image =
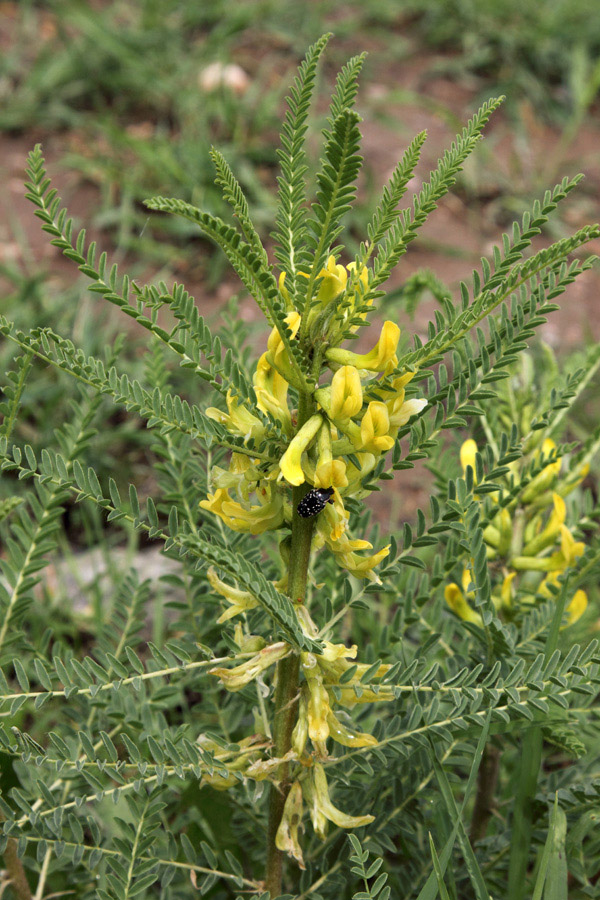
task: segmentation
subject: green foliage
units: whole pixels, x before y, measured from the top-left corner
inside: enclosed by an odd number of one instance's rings
[[[593,72],[600,44],[600,29],[592,0],[556,0],[545,7],[544,16],[539,17],[539,5],[532,0],[417,0],[408,4],[409,12],[417,15],[416,29],[429,44],[451,50],[453,55],[458,54],[456,63],[448,62],[449,69],[471,70],[499,85],[512,99],[526,95],[534,107],[554,117],[563,117],[579,103],[578,91],[582,68],[587,69],[588,83],[594,79]],[[597,75],[594,95],[598,88]]]
[[[425,134],[412,141],[387,184],[355,258],[346,264],[342,236],[361,162],[359,117],[353,109],[363,56],[352,58],[337,77],[319,165],[309,160],[305,138],[324,36],[311,47],[291,89],[282,137],[275,271],[233,167],[213,148],[217,183],[237,220],[235,228],[185,199],[153,198],[147,207],[182,216],[219,245],[271,328],[265,351],[231,305],[218,334],[182,285],[142,284],[118,271],[74,226],[48,178],[39,145],[29,156],[27,194],[49,238],[88,280],[93,297],[117,307],[148,341],[136,370],[127,368],[122,345],[90,349],[45,320],[32,328],[0,316],[0,333],[15,353],[4,380],[0,434],[2,573],[0,585],[0,816],[0,848],[12,878],[26,877],[37,897],[69,892],[80,900],[149,897],[177,900],[196,895],[309,898],[549,898],[593,898],[600,859],[597,695],[600,661],[594,630],[600,557],[597,491],[585,481],[600,444],[596,422],[578,442],[569,428],[572,408],[594,384],[600,365],[598,347],[590,347],[572,368],[530,345],[565,290],[594,263],[581,252],[600,232],[590,225],[541,249],[537,238],[580,178],[565,179],[531,207],[454,296],[430,278],[439,306],[425,338],[399,345],[396,323],[387,321],[372,351],[356,355],[340,345],[366,327],[394,267],[458,174],[499,101],[489,101],[472,118],[406,209],[398,208],[418,160]],[[430,503],[410,521],[394,521],[384,548],[366,556],[364,537],[380,547],[382,528],[370,521],[367,498],[395,476],[409,483],[422,459],[433,475]],[[130,477],[119,459],[101,467],[95,454],[115,412],[148,436],[143,446],[154,467],[150,483]],[[53,438],[40,447],[29,437],[38,393],[52,376],[67,386]],[[332,487],[332,504],[313,492],[316,516],[298,513],[308,492]],[[87,549],[100,549],[102,573],[85,575]]]

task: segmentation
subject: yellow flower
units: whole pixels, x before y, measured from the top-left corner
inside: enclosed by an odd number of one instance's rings
[[[353,575],[358,578],[366,578],[375,582],[379,582],[379,578],[372,570],[389,554],[390,544],[369,557],[359,557],[353,552],[345,554],[338,554],[337,558],[341,566],[346,569]]]
[[[359,369],[365,369],[370,371],[390,373],[397,365],[396,351],[400,335],[400,329],[396,324],[388,320],[384,322],[378,342],[368,354],[358,354],[339,348],[332,348],[326,352],[326,356],[329,361],[346,365],[352,365]]]
[[[345,365],[336,371],[333,377],[331,385],[331,404],[328,413],[332,419],[344,419],[351,418],[359,413],[363,404],[363,395],[359,372],[355,366]]]
[[[530,503],[534,500],[541,494],[552,486],[559,474],[562,462],[561,458],[557,458],[554,462],[548,464],[534,477],[521,494],[521,499],[524,504]],[[536,460],[551,455],[556,448],[555,442],[552,439],[548,438],[543,441],[541,449],[536,455]]]
[[[258,440],[264,436],[264,429],[259,419],[243,406],[239,405],[238,398],[229,389],[226,399],[228,410],[228,414],[217,408],[211,407],[206,410],[206,415],[211,419],[220,423],[230,432],[242,435],[246,440],[250,438]]]
[[[315,487],[334,487],[343,488],[348,486],[348,479],[346,475],[346,463],[340,459],[319,460],[315,473]]]
[[[337,264],[333,255],[329,255],[326,266],[320,271],[317,277],[322,279],[320,285],[316,300],[321,306],[325,306],[335,299],[345,290],[348,278],[346,269],[343,265]]]
[[[575,540],[567,527],[563,523],[559,527],[561,547],[559,551],[548,557],[535,558],[527,557],[517,558],[515,568],[545,571],[560,574],[568,567],[574,564],[580,556],[584,554],[586,548],[583,542]]]
[[[319,430],[318,437],[319,455],[314,477],[314,483],[315,487],[333,487],[342,488],[348,486],[348,480],[346,476],[346,463],[341,459],[333,459],[332,455],[331,432],[330,426],[328,422],[324,422],[323,427]]]
[[[526,544],[523,550],[523,556],[535,556],[541,551],[553,543],[561,528],[564,524],[566,520],[566,504],[562,497],[555,492],[552,494],[553,506],[553,510],[543,531]]]
[[[472,609],[466,600],[461,590],[456,583],[452,583],[446,586],[444,594],[446,602],[451,609],[462,619],[466,621],[482,626],[482,620],[481,615]]]
[[[389,435],[390,423],[388,409],[385,403],[378,401],[371,401],[362,419],[360,428],[361,438],[361,445],[363,449],[377,453],[386,452],[394,446],[394,439]]]
[[[247,508],[240,503],[231,499],[227,490],[219,489],[213,494],[209,494],[206,500],[201,501],[199,505],[203,508],[217,515],[233,530],[246,533],[257,534],[280,527],[283,523],[284,516],[283,497],[275,490],[264,487],[260,489],[259,496],[263,498],[265,502]]]
[[[516,572],[511,572],[504,578],[501,589],[501,604],[508,608],[512,606],[513,582],[517,574]]]
[[[288,382],[293,382],[294,377],[283,341],[277,328],[273,327],[267,342],[267,359],[270,365],[274,367],[279,373],[285,377]],[[301,316],[297,311],[293,311],[287,314],[284,320],[288,326],[288,330],[292,339],[296,337],[301,323]]]
[[[474,476],[475,474],[475,457],[478,450],[476,442],[472,439],[467,439],[462,445],[460,449],[460,460],[463,471],[466,473],[467,466],[471,466]]]
[[[208,494],[207,499],[200,501],[199,506],[218,516],[231,528],[233,528],[233,520],[227,516],[223,509],[223,505],[226,501],[230,500],[228,490],[219,488],[212,494]]]
[[[250,593],[228,585],[219,579],[214,568],[210,567],[207,571],[207,578],[213,589],[224,597],[231,605],[217,620],[217,624],[221,624],[237,615],[254,608],[258,606],[258,602],[254,596]]]
[[[264,412],[267,412],[287,426],[291,424],[290,414],[287,402],[288,383],[278,371],[269,364],[267,352],[259,358],[253,380],[259,408]]]
[[[404,425],[414,416],[420,413],[426,407],[428,402],[426,399],[413,398],[400,404],[397,403],[394,413],[390,413],[390,427],[396,429]]]
[[[584,613],[588,605],[587,593],[580,589],[576,591],[567,608],[568,620],[569,625],[574,624]]]
[[[563,523],[559,526],[561,537],[561,553],[565,561],[566,565],[572,565],[585,551],[585,544],[580,541],[576,541],[567,527]]]
[[[234,452],[231,458],[228,471],[214,465],[211,471],[211,480],[214,487],[221,489],[235,489],[239,496],[247,501],[251,492],[261,478],[261,474],[252,462],[251,458],[244,454],[239,454]]]
[[[302,426],[290,443],[279,463],[280,469],[284,477],[290,484],[297,486],[303,483],[306,479],[301,463],[302,454],[314,439],[323,423],[323,417],[319,414],[315,414]]]
[[[334,542],[339,540],[346,530],[349,518],[349,514],[345,508],[341,497],[338,490],[334,492],[333,503],[329,503],[319,518],[317,525],[318,528],[328,542]]]

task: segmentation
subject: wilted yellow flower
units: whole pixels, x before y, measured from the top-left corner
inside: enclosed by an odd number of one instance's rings
[[[360,747],[373,746],[378,743],[377,739],[372,735],[367,733],[354,731],[343,724],[335,715],[331,709],[327,717],[330,737],[335,741],[346,747]]]
[[[300,758],[303,754],[307,743],[308,735],[307,688],[303,687],[300,692],[298,711],[298,717],[292,733],[291,746],[297,757]]]
[[[207,570],[207,578],[213,589],[224,597],[231,605],[217,620],[217,624],[221,624],[237,615],[254,608],[258,606],[258,602],[254,596],[250,593],[228,585],[219,579],[213,566]]]
[[[285,479],[291,484],[296,486],[302,484],[306,479],[301,463],[302,454],[307,448],[316,436],[323,423],[323,417],[319,414],[315,414],[302,426],[290,443],[279,463],[280,469]]]
[[[268,668],[287,655],[290,649],[288,644],[284,642],[278,642],[264,648],[256,655],[242,664],[232,668],[216,667],[209,670],[209,674],[217,676],[225,688],[232,692],[238,691]]]
[[[302,791],[299,781],[294,781],[287,796],[281,820],[276,835],[276,847],[296,860],[300,869],[306,869],[299,841],[298,831],[302,821],[303,807]]]
[[[330,706],[329,695],[323,684],[322,676],[316,656],[311,653],[301,653],[301,662],[308,689],[307,706],[308,734],[312,741],[325,741],[329,735],[329,727],[327,723],[327,716]]]
[[[330,800],[328,786],[324,768],[321,764],[316,763],[302,784],[303,793],[307,802],[315,831],[319,837],[324,838],[326,825],[325,819],[331,821],[339,827],[344,828],[355,828],[370,824],[374,819],[373,815],[350,816],[337,809]]]
[[[349,648],[344,643],[337,644],[327,641],[323,641],[323,648],[318,660],[325,660],[330,662],[339,659],[355,659],[357,654],[358,648],[356,644],[354,644]]]
[[[362,449],[378,453],[386,452],[394,446],[394,439],[389,435],[390,423],[387,405],[380,401],[371,401],[362,419],[360,429]]]
[[[329,361],[354,366],[359,369],[365,369],[370,371],[390,373],[396,367],[397,363],[396,351],[400,335],[400,329],[396,324],[388,320],[384,322],[378,342],[368,354],[358,354],[339,348],[331,348],[326,353],[326,357]]]

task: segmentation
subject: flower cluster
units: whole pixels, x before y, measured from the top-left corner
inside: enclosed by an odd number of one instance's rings
[[[373,735],[355,730],[343,708],[350,708],[357,704],[392,701],[394,697],[393,690],[385,685],[361,685],[361,679],[369,668],[369,664],[356,663],[357,645],[349,647],[325,641],[321,655],[305,652],[299,654],[303,680],[298,697],[298,715],[292,736],[291,749],[284,759],[263,759],[257,754],[245,756],[236,769],[238,775],[260,780],[272,774],[282,761],[296,763],[296,771],[277,833],[276,845],[295,859],[302,869],[304,865],[298,834],[305,806],[308,810],[315,833],[324,839],[329,821],[343,828],[356,828],[374,821],[373,815],[351,816],[336,808],[330,798],[324,764],[328,758],[327,742],[329,738],[343,746],[351,748],[374,746],[378,742]],[[227,690],[236,692],[260,677],[272,666],[292,652],[292,648],[282,641],[268,645],[261,637],[244,635],[240,624],[236,629],[236,639],[242,652],[253,652],[251,657],[233,668],[217,667],[210,670]],[[232,604],[221,620],[254,605],[251,596],[225,584],[210,569],[209,576],[212,586]],[[304,632],[314,638],[318,630],[305,606],[299,606],[296,611]],[[214,786],[226,788],[234,784],[237,776],[233,772],[229,779],[219,776],[214,782]],[[382,678],[392,666],[382,663],[371,676],[373,681]]]
[[[398,326],[389,320],[384,323],[378,341],[370,351],[361,355],[327,343],[334,337],[326,331],[335,311],[335,322],[360,321],[366,314],[361,298],[370,283],[366,265],[358,271],[355,262],[343,267],[331,256],[319,274],[318,291],[306,314],[308,334],[322,326],[323,364],[333,373],[329,383],[313,389],[314,414],[296,428],[297,411],[293,409],[295,374],[280,332],[275,327],[268,338],[266,351],[259,358],[253,378],[259,411],[275,419],[289,440],[278,462],[269,463],[233,452],[228,470],[216,467],[212,471],[213,492],[199,505],[220,517],[230,529],[256,534],[290,525],[293,511],[289,498],[289,486],[309,485],[315,488],[333,488],[332,501],[318,518],[314,539],[315,549],[326,545],[341,566],[357,577],[376,580],[375,567],[388,554],[389,546],[367,557],[359,553],[373,548],[368,541],[349,538],[347,531],[349,516],[344,503],[346,497],[362,497],[365,493],[362,483],[381,457],[393,447],[399,430],[427,404],[423,399],[406,399],[405,390],[415,373],[410,371],[394,377],[398,362],[396,354],[400,333]],[[231,390],[227,395],[227,412],[210,407],[206,414],[236,436],[259,443],[267,436],[265,420],[244,405]],[[298,311],[290,309],[286,321],[292,341],[298,337],[303,321]],[[281,295],[289,310],[290,302],[283,273],[279,282]],[[359,326],[347,323],[350,331]]]
[[[519,611],[536,603],[539,598],[553,598],[557,590],[559,577],[575,564],[585,551],[585,543],[574,538],[572,528],[567,525],[567,508],[564,497],[583,480],[589,468],[585,463],[561,478],[562,459],[556,456],[556,444],[548,437],[536,452],[534,462],[540,463],[541,469],[531,480],[524,484],[516,499],[504,507],[501,503],[501,492],[495,492],[491,498],[499,507],[483,534],[489,560],[493,561],[499,578],[491,594],[496,608],[506,619],[513,618]],[[452,582],[445,587],[445,601],[459,617],[476,625],[482,625],[481,616],[471,604],[475,598],[470,568],[465,568],[462,575],[462,586]],[[567,624],[573,624],[581,617],[588,605],[587,594],[579,588],[573,594],[567,606]],[[476,442],[470,438],[461,447],[460,455],[463,472],[469,466],[475,471]],[[519,460],[509,465],[511,479],[521,481]]]

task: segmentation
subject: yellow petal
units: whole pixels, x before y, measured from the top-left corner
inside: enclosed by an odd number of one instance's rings
[[[480,614],[474,611],[467,602],[461,590],[454,582],[446,586],[444,594],[446,602],[451,609],[463,620],[479,625],[483,624]]]
[[[366,450],[379,453],[388,451],[394,444],[394,440],[389,433],[390,427],[389,414],[386,404],[380,401],[371,401],[361,421],[360,429],[362,448]]]
[[[576,622],[584,613],[588,605],[587,593],[580,589],[576,591],[567,608],[568,620],[568,624],[570,625]]]
[[[353,366],[348,365],[342,367],[335,372],[331,385],[331,406],[329,411],[331,418],[351,418],[359,413],[362,408],[363,400],[362,387],[358,370]]]
[[[476,442],[472,439],[467,439],[462,445],[460,449],[460,462],[464,473],[468,465],[473,469],[473,474],[475,474],[475,456],[478,451]]]
[[[322,415],[314,414],[300,429],[290,443],[279,463],[280,469],[284,477],[290,484],[297,486],[303,483],[306,479],[301,463],[302,454],[316,436],[323,423]]]

